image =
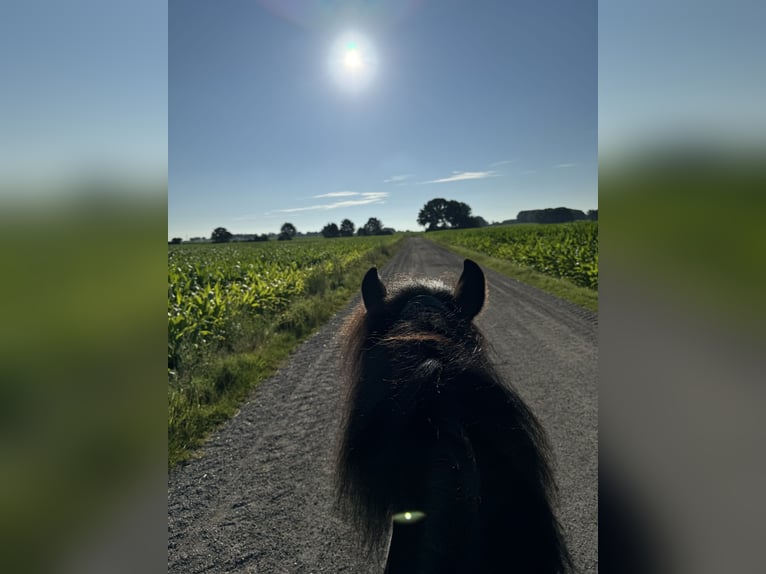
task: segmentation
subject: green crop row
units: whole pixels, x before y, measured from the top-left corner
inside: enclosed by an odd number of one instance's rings
[[[575,222],[563,224],[525,224],[474,229],[444,231],[429,233],[428,237],[446,245],[455,245],[481,252],[494,257],[511,261],[551,276],[568,280],[576,285],[593,289],[598,289],[598,222]]]
[[[369,251],[384,242],[392,243],[394,238],[360,237],[332,241],[323,239],[294,241],[290,242],[170,245],[168,256],[168,368],[172,377],[182,365],[184,356],[202,350],[225,346],[233,329],[241,322],[284,312],[294,299],[321,286],[332,288],[333,277],[340,277],[348,266],[363,257]]]
[[[359,278],[372,265],[381,266],[396,251],[400,236],[300,239],[282,242],[170,245],[168,257],[168,462],[170,468],[201,445],[205,436],[234,413],[260,381],[273,374],[279,365],[302,340],[326,321],[359,290]]]

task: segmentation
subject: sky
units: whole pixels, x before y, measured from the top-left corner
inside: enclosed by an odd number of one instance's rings
[[[695,146],[702,142],[763,147],[766,133],[766,114],[763,107],[766,94],[766,76],[763,72],[766,44],[763,40],[763,24],[766,19],[766,3],[753,0],[732,0],[725,2],[709,0],[645,0],[641,2],[615,0],[599,4],[599,69],[599,154],[602,159],[636,152],[645,146],[662,152],[667,145]]]
[[[423,0],[333,1],[232,0],[225,2],[170,0],[168,16],[168,237],[207,237],[220,225],[235,233],[270,233],[289,221],[301,232],[319,231],[325,224],[349,218],[359,227],[372,217],[397,230],[418,230],[417,213],[429,200],[438,197],[466,202],[476,214],[491,222],[515,218],[520,210],[565,206],[585,211],[597,208],[597,5],[596,1],[537,0],[468,2]]]
[[[98,0],[70,0],[64,2],[34,1],[7,3],[0,18],[0,170],[0,200],[40,201],[39,206],[45,208],[53,197],[76,193],[78,184],[84,180],[105,179],[130,187],[135,182],[149,182],[161,200],[167,176],[167,100],[168,88],[167,29],[168,24],[166,4],[153,0],[135,0],[128,3]],[[109,192],[121,186],[111,185],[105,191]]]

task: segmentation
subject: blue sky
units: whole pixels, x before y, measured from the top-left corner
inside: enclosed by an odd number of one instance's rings
[[[64,2],[34,1],[6,3],[0,18],[0,156],[0,199],[41,200],[40,207],[53,197],[71,194],[80,180],[99,177],[126,183],[149,182],[162,194],[167,171],[167,88],[168,84],[167,35],[167,10],[164,3],[153,0],[134,0],[128,3],[97,0],[71,0]]]
[[[169,4],[168,147],[169,172],[168,237],[208,236],[219,225],[234,233],[275,232],[287,220],[301,231],[318,231],[327,223],[349,218],[359,227],[371,216],[396,229],[418,229],[417,212],[434,196],[464,201],[489,222],[513,218],[523,209],[565,206],[584,210],[597,208],[597,9],[595,1],[458,2],[425,0],[281,2],[277,0],[235,0],[226,2],[171,0]]]
[[[766,44],[763,40],[763,24],[766,19],[766,3],[752,0],[731,0],[727,2],[708,0],[645,0],[638,2],[615,0],[599,5],[599,152],[602,158],[633,153],[643,147],[659,148],[665,143],[698,145],[702,142],[763,146],[766,129],[764,102],[766,95],[766,76],[763,72]]]

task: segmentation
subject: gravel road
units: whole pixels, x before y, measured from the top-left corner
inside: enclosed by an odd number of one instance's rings
[[[336,335],[352,307],[360,301],[358,297],[295,352],[278,373],[259,386],[249,401],[205,444],[204,455],[171,471],[168,486],[168,572],[181,574],[238,572],[291,573],[382,572],[381,564],[367,564],[357,551],[355,532],[333,511],[333,451],[340,410],[340,390],[337,382],[339,341]],[[476,322],[492,346],[491,355],[501,374],[516,387],[547,429],[554,452],[560,495],[559,514],[576,564],[583,573],[597,572],[597,430],[598,316],[485,268],[488,285],[488,303]],[[412,238],[380,272],[384,282],[398,275],[441,278],[453,285],[462,269],[462,258],[421,238]]]

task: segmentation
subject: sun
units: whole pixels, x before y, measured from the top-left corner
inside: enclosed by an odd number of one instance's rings
[[[328,64],[329,71],[337,86],[346,92],[357,93],[366,89],[372,84],[377,72],[377,56],[372,44],[367,37],[359,33],[353,33],[349,32],[337,38],[330,49]]]
[[[343,62],[345,68],[350,71],[358,71],[362,69],[363,65],[363,57],[358,49],[353,43],[347,47]]]

